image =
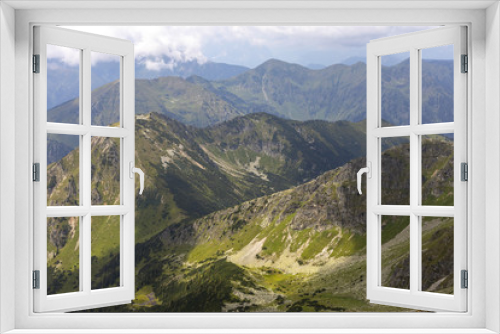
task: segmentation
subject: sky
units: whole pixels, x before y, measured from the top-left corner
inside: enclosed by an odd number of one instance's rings
[[[130,40],[134,43],[136,59],[144,63],[149,70],[172,69],[180,63],[196,60],[200,65],[209,61],[240,65],[253,68],[272,58],[308,66],[315,64],[326,66],[342,62],[351,57],[365,58],[366,45],[370,40],[428,29],[434,27],[370,26],[130,26],[124,27],[120,26],[90,27],[64,27],[78,30]],[[54,48],[54,51],[48,54],[49,58],[58,58],[70,65],[77,65],[78,59],[68,53],[62,48]],[[114,60],[104,55],[93,57],[93,62]],[[436,51],[428,55],[437,60],[446,56]]]

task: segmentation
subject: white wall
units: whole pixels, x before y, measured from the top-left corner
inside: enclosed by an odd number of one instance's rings
[[[14,129],[15,107],[14,102],[15,88],[14,84],[15,76],[15,12],[10,6],[0,2],[0,123],[0,247],[1,259],[5,259],[3,254],[13,254],[14,246],[15,207],[14,203],[15,181],[14,174],[15,170]],[[9,256],[10,260],[0,262],[0,329],[1,333],[14,328],[14,303],[15,299],[14,292],[14,260]]]
[[[500,93],[500,7],[497,3],[487,8],[486,19],[486,71],[494,74],[486,76],[486,132],[488,140],[485,144],[486,159],[485,172],[488,178],[486,185],[486,243],[487,255],[497,259],[495,265],[486,266],[486,305],[486,328],[500,333],[500,324],[498,314],[500,314],[500,246],[497,241],[500,233],[500,174],[499,170],[500,162]]]

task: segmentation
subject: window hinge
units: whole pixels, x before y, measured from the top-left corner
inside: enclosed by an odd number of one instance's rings
[[[34,270],[32,275],[33,275],[32,279],[33,281],[32,285],[33,289],[40,289],[40,271],[38,270]]]
[[[461,181],[468,181],[468,164],[466,163],[461,163]]]
[[[38,163],[34,163],[32,173],[33,173],[32,178],[34,182],[39,182],[40,180],[40,164]]]
[[[34,54],[33,57],[33,73],[39,73],[40,71],[40,55],[36,54]]]
[[[468,271],[466,270],[461,270],[461,288],[463,289],[467,289],[468,287]]]
[[[461,73],[468,73],[468,55],[462,54],[461,57]]]

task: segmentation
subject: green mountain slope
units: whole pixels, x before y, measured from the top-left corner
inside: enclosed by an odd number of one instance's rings
[[[355,151],[363,152],[364,142],[357,146],[355,141],[362,137],[363,124],[289,121],[264,114],[249,115],[206,129],[196,129],[154,113],[137,117],[136,163],[147,175],[144,196],[137,196],[136,213],[136,275],[137,298],[132,305],[104,309],[100,311],[379,311],[396,309],[371,305],[365,299],[365,198],[357,194],[355,185],[356,171],[364,165],[363,159],[355,159],[340,167],[334,162],[324,166],[324,160],[317,160],[316,165],[331,169],[326,171],[314,166],[313,159],[326,156],[343,163],[351,158],[341,154],[350,139]],[[48,254],[51,292],[69,292],[78,287],[78,220],[48,219]],[[453,154],[452,142],[438,135],[424,141],[424,200],[428,204],[449,203],[452,186]],[[450,254],[446,246],[452,239],[452,221],[426,221],[423,249],[426,255],[424,286],[431,291],[450,292],[452,279]],[[119,281],[117,240],[111,239],[118,226],[114,217],[103,217],[92,221],[93,288],[116,286]],[[93,204],[113,204],[118,197],[116,161],[119,141],[94,137],[92,154]],[[403,236],[409,229],[403,220],[384,221],[384,283],[403,288],[407,282],[408,245]],[[76,203],[78,199],[77,149],[49,167],[48,204]],[[409,144],[401,144],[388,149],[382,156],[391,158],[385,172],[392,176],[385,183],[390,201],[400,200],[407,176],[403,167]]]
[[[355,180],[356,171],[364,165],[363,159],[356,159],[345,165],[325,173],[313,180],[294,188],[252,200],[230,208],[207,215],[192,222],[170,226],[154,238],[137,246],[137,298],[132,305],[105,310],[110,311],[140,310],[152,312],[227,311],[405,311],[401,309],[370,304],[366,299],[365,198],[357,194]],[[453,238],[452,221],[448,218],[424,218],[423,229],[423,288],[427,291],[449,293],[453,292],[453,257],[450,251]],[[406,288],[408,273],[408,224],[401,218],[383,222],[383,285]],[[443,160],[450,161],[453,153],[451,142],[441,137],[436,137],[423,142],[424,150],[433,152],[425,167],[428,172],[423,188],[425,193],[431,189],[448,189],[436,197],[437,201],[450,196],[449,191],[452,181],[442,176],[453,170],[453,164],[443,164]],[[390,172],[394,175],[394,182],[385,185],[393,190],[401,189],[398,180],[405,179],[403,165],[407,143],[387,150],[383,156],[401,157]],[[394,190],[390,200],[396,201],[400,195]]]
[[[292,187],[307,181],[328,170],[336,167],[355,157],[365,154],[364,124],[344,122],[331,123],[322,121],[304,122],[285,120],[262,113],[240,117],[213,127],[202,129],[187,126],[161,115],[151,114],[137,116],[136,127],[136,165],[143,169],[147,175],[144,195],[136,197],[138,209],[143,211],[144,223],[138,230],[138,236],[150,236],[169,223],[175,223],[184,219],[199,217],[214,211],[235,205],[243,201]],[[119,150],[117,140],[95,137],[92,141],[92,196],[93,204],[114,204],[119,196],[119,173],[116,169]],[[48,167],[48,205],[77,204],[79,191],[78,172],[78,150],[74,150],[60,161]]]
[[[145,242],[169,226],[179,224],[251,199],[295,186],[342,164],[356,155],[364,155],[364,124],[355,124],[347,122],[332,123],[319,121],[305,123],[280,119],[270,115],[260,113],[237,118],[213,127],[202,129],[187,126],[161,115],[152,113],[137,116],[136,127],[136,165],[143,169],[147,175],[144,194],[137,197],[136,239],[138,243]],[[92,205],[109,205],[119,203],[119,141],[115,139],[94,137],[92,141]],[[79,154],[78,149],[71,152],[64,158],[48,166],[48,205],[79,205]],[[58,241],[61,229],[68,229],[68,222],[48,221],[56,236],[49,244],[54,245],[53,264],[65,269],[69,261],[73,267],[75,245],[65,247],[66,242]],[[106,218],[93,225],[96,245],[111,241],[103,239],[115,225],[113,218]],[[116,284],[116,276],[105,278],[109,284]],[[116,250],[110,249],[103,253],[114,254],[112,258],[116,260]],[[352,151],[346,150],[346,145],[351,145]],[[107,268],[103,263],[102,270]]]
[[[171,225],[156,236],[136,246],[137,298],[132,305],[103,309],[98,311],[198,312],[203,311],[286,311],[290,312],[311,311],[345,311],[354,312],[405,311],[403,309],[370,304],[365,298],[366,258],[365,254],[366,226],[365,198],[357,194],[355,176],[358,169],[365,165],[363,159],[356,159],[341,167],[329,171],[309,182],[287,190],[251,200],[230,208],[216,212],[190,222]],[[451,293],[453,289],[452,223],[449,218],[425,218],[423,224],[423,288],[427,291]],[[401,216],[383,221],[382,256],[384,286],[407,288],[409,243],[405,238],[409,230],[408,223]],[[431,188],[446,189],[435,200],[449,196],[450,180],[441,176],[453,170],[453,164],[441,163],[452,158],[452,143],[440,136],[424,141],[424,150],[433,152],[426,166],[429,173],[423,186],[425,192]],[[407,149],[407,143],[386,150],[382,157],[401,157],[390,172],[396,177],[385,185],[394,190],[401,188],[398,180],[404,179],[404,153]],[[396,201],[400,194],[394,191],[390,200]]]

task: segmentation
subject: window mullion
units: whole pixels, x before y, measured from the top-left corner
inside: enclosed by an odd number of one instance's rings
[[[91,293],[91,216],[89,210],[83,217],[81,244],[82,264],[80,270],[83,276],[83,291],[87,293]],[[82,113],[82,125],[90,130],[91,122],[91,67],[90,50],[86,47],[83,51],[82,72],[82,80],[81,84],[82,90]],[[82,184],[81,189],[83,189],[82,198],[83,205],[90,210],[91,202],[91,134],[89,130],[82,137],[83,144],[81,148],[82,154],[81,164],[82,178]]]
[[[419,137],[414,131],[419,123],[419,86],[420,80],[419,57],[419,51],[415,48],[410,48],[410,126],[411,130],[410,137],[410,206],[411,210],[410,219],[410,290],[413,294],[419,290],[419,282],[420,262],[419,249],[420,249],[418,237],[419,233],[419,217],[413,211],[419,204],[419,164]]]
[[[85,288],[84,284],[85,278],[85,273],[84,268],[86,268],[84,265],[85,257],[84,250],[86,249],[84,246],[84,239],[85,231],[84,227],[86,226],[84,216],[80,216],[79,231],[79,243],[80,247],[79,256],[79,262],[80,266],[79,275],[79,291],[83,291]],[[79,182],[79,192],[80,206],[85,205],[84,178],[82,173],[84,170],[84,152],[83,148],[84,144],[84,137],[81,135],[79,135],[79,169],[80,173]],[[84,76],[84,71],[83,66],[80,65],[79,70],[79,98],[79,111],[80,109],[79,118],[79,126],[83,124],[83,112],[82,114],[84,104],[83,100],[84,92],[83,80]],[[83,64],[84,56],[83,49],[80,52],[80,64]],[[46,127],[50,128],[49,123]]]

